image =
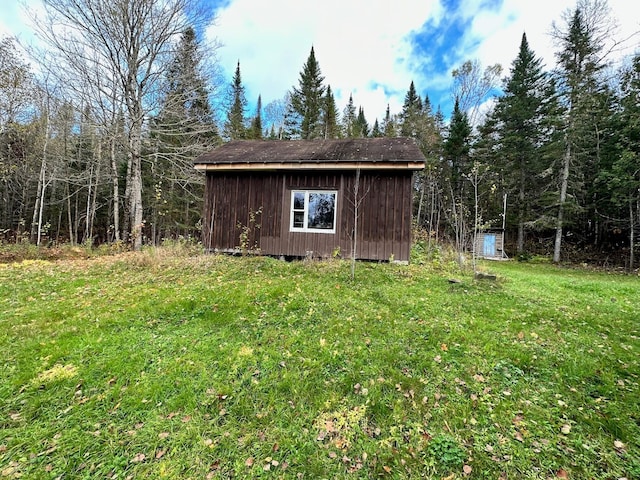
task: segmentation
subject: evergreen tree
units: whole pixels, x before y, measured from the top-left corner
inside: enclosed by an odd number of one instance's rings
[[[423,108],[422,101],[416,91],[415,86],[413,81],[411,81],[409,89],[405,97],[401,116],[401,123],[400,132],[402,136],[411,137],[416,138],[420,122],[423,115]]]
[[[377,138],[384,137],[383,132],[380,127],[377,117],[372,128],[371,135],[372,137]]]
[[[561,49],[557,52],[558,66],[559,90],[564,108],[564,150],[558,174],[559,184],[553,260],[559,263],[564,229],[575,216],[570,215],[587,206],[584,204],[593,200],[582,195],[593,184],[598,167],[601,129],[606,110],[604,102],[603,85],[600,76],[605,65],[603,51],[604,44],[599,40],[598,33],[599,29],[607,24],[607,12],[597,0],[581,0],[571,16],[565,18],[566,24],[564,29],[556,29],[555,34]]]
[[[334,139],[340,137],[340,132],[338,114],[336,103],[330,86],[327,86],[326,93],[324,98],[322,114],[323,132],[324,133],[323,137],[327,139]]]
[[[596,187],[607,194],[602,196],[605,200],[602,209],[610,219],[626,219],[625,221],[615,220],[610,229],[628,230],[628,247],[629,254],[627,266],[628,271],[634,271],[638,231],[640,227],[640,54],[636,54],[631,65],[621,71],[620,100],[612,119],[614,146],[602,159],[606,159],[598,175]]]
[[[251,119],[251,125],[247,136],[251,139],[263,139],[262,122],[262,104],[261,95],[258,98],[255,116]]]
[[[345,138],[351,138],[356,136],[356,122],[357,118],[356,113],[356,109],[353,100],[352,95],[350,95],[348,102],[344,110],[343,115],[342,126]]]
[[[392,138],[397,136],[397,132],[396,123],[394,118],[391,114],[389,105],[387,105],[385,116],[383,123],[382,131],[384,137]]]
[[[156,124],[160,135],[165,134],[162,141],[186,144],[193,142],[217,143],[219,141],[218,132],[209,100],[209,93],[204,76],[201,71],[202,55],[199,50],[199,45],[196,39],[194,30],[190,27],[183,34],[172,61],[166,74],[165,90],[161,108]]]
[[[506,190],[511,194],[510,209],[515,211],[517,227],[517,252],[524,252],[525,226],[534,224],[543,217],[541,206],[535,204],[541,200],[545,186],[542,180],[542,172],[548,168],[545,151],[554,132],[552,122],[557,110],[553,85],[549,76],[542,70],[542,62],[530,48],[525,34],[523,34],[517,58],[513,61],[510,73],[504,84],[504,95],[498,99],[493,118],[498,146],[493,165],[498,165],[502,172]]]
[[[424,101],[422,103],[422,110],[425,115],[430,116],[433,114],[432,109],[431,102],[428,95],[425,95]]]
[[[323,120],[322,115],[324,100],[325,88],[323,85],[324,77],[322,77],[320,67],[315,57],[314,49],[312,46],[310,54],[300,73],[299,83],[298,87],[294,87],[291,96],[291,110],[296,114],[299,119],[299,136],[303,139],[309,139],[318,138],[323,136]]]
[[[245,112],[247,104],[244,87],[242,84],[240,68],[240,62],[238,61],[233,79],[228,91],[229,103],[229,108],[227,114],[227,118],[224,127],[224,134],[227,139],[232,140],[246,138]]]
[[[354,137],[369,137],[370,129],[367,121],[362,107],[359,107],[358,114],[354,126]]]
[[[445,158],[450,169],[450,179],[452,191],[456,197],[461,198],[462,194],[464,177],[470,171],[470,156],[471,134],[472,130],[468,118],[466,114],[460,110],[459,103],[456,98],[449,126],[447,139],[444,143],[444,150]]]
[[[209,100],[209,93],[202,69],[203,58],[193,28],[187,28],[182,35],[166,74],[164,93],[159,114],[151,124],[151,133],[155,142],[155,150],[149,165],[150,171],[144,173],[146,203],[151,206],[152,241],[157,241],[161,235],[195,235],[194,225],[201,214],[203,191],[202,177],[193,171],[192,160],[198,155],[213,148],[221,141]]]

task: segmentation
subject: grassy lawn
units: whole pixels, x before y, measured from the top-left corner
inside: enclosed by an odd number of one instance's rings
[[[640,479],[640,281],[637,277],[573,270],[540,264],[499,263],[487,265],[499,281],[477,281],[459,273],[460,284],[447,281],[453,274],[434,264],[404,266],[358,263],[355,281],[350,280],[348,262],[287,263],[268,258],[239,258],[223,256],[178,256],[159,249],[140,253],[55,262],[35,260],[0,265],[0,478],[72,479],[79,478],[287,478],[296,479],[345,478]]]

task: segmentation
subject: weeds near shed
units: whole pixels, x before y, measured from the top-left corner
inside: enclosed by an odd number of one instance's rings
[[[259,245],[256,236],[256,230],[260,229],[262,225],[258,222],[263,210],[261,206],[257,211],[251,210],[249,213],[248,224],[244,225],[240,222],[238,222],[237,227],[240,231],[239,238],[239,244],[238,248],[243,256],[249,253],[259,253]]]

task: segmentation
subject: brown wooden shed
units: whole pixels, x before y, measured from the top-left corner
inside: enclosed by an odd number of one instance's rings
[[[363,138],[361,139],[269,141],[242,140],[232,141],[198,157],[194,168],[206,172],[205,202],[203,216],[203,244],[208,251],[235,252],[247,249],[274,256],[327,258],[339,254],[343,257],[350,257],[356,215],[354,205],[358,206],[356,255],[357,259],[409,261],[412,220],[412,188],[413,172],[424,168],[425,159],[414,140],[407,138]]]

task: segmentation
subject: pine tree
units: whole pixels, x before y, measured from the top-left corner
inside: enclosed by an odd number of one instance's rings
[[[218,133],[209,101],[209,94],[205,79],[201,69],[202,58],[193,28],[189,27],[183,34],[172,61],[166,75],[166,86],[161,109],[156,122],[160,134],[167,133],[163,141],[168,142],[171,136],[173,143],[180,142],[184,144],[200,139],[209,143],[218,141]]]
[[[318,138],[323,136],[323,130],[322,113],[324,101],[325,88],[323,85],[324,77],[322,77],[320,67],[316,59],[313,46],[310,54],[300,73],[299,83],[298,87],[294,87],[291,96],[291,105],[292,111],[299,117],[299,136],[303,139],[309,139]]]
[[[601,196],[606,199],[602,208],[603,212],[611,219],[626,219],[626,221],[615,221],[614,227],[621,227],[628,231],[629,246],[628,271],[632,272],[636,264],[636,253],[638,232],[640,228],[640,54],[636,54],[632,61],[631,65],[621,70],[620,94],[619,103],[612,118],[613,146],[607,154],[602,157],[606,159],[599,173],[595,186],[607,194]]]
[[[155,150],[150,163],[150,171],[144,176],[146,201],[152,208],[152,238],[155,242],[162,235],[182,234],[187,235],[195,233],[190,225],[195,223],[200,216],[203,191],[202,177],[192,169],[192,159],[217,145],[221,141],[209,100],[209,94],[202,68],[203,57],[193,28],[188,28],[182,35],[166,74],[165,86],[159,114],[152,123],[151,133],[155,143]]]
[[[371,131],[371,136],[375,138],[379,138],[384,136],[382,131],[380,127],[378,119],[374,120],[374,124]]]
[[[576,211],[591,199],[583,199],[583,205],[577,202],[581,195],[594,181],[594,173],[597,169],[600,128],[603,117],[600,113],[607,110],[602,103],[603,84],[600,80],[600,74],[605,65],[602,51],[604,46],[597,33],[608,23],[608,13],[604,5],[594,0],[581,0],[571,16],[565,18],[566,24],[565,29],[556,29],[555,34],[561,49],[557,52],[559,85],[561,100],[565,108],[564,121],[564,151],[559,173],[559,190],[558,194],[553,261],[559,263],[564,228],[568,224],[572,210]]]
[[[330,85],[326,88],[326,93],[324,98],[322,114],[323,132],[323,138],[330,139],[340,138],[340,132],[337,107]]]
[[[352,95],[350,95],[348,102],[345,108],[343,113],[342,126],[345,138],[351,138],[356,136],[356,122],[357,118],[356,113],[356,109],[354,104]]]
[[[416,138],[418,131],[420,122],[423,116],[423,108],[422,101],[416,91],[415,86],[413,81],[411,81],[409,89],[405,97],[402,111],[400,115],[401,121],[400,133],[403,136]]]
[[[250,129],[247,133],[247,137],[251,139],[263,139],[262,122],[262,100],[260,95],[257,102],[256,111],[256,115],[252,118],[251,123]]]
[[[384,137],[392,138],[397,136],[397,132],[396,123],[394,118],[391,114],[389,105],[387,105],[385,116],[383,123],[382,131]]]
[[[359,106],[358,113],[354,126],[354,136],[357,137],[365,138],[369,136],[370,130],[368,123],[365,116],[363,108]]]
[[[536,203],[541,199],[544,187],[541,174],[549,167],[548,162],[544,162],[545,150],[554,132],[552,123],[556,110],[555,94],[550,77],[542,70],[542,60],[536,56],[530,48],[525,34],[523,34],[518,55],[513,62],[509,77],[505,80],[503,96],[499,98],[493,116],[497,148],[494,164],[501,166],[506,190],[514,195],[509,207],[516,212],[517,232],[517,251],[521,254],[524,250],[526,225],[533,224],[541,218],[542,212]]]
[[[445,158],[449,165],[451,171],[450,176],[452,189],[456,197],[460,198],[463,187],[464,176],[468,173],[470,166],[470,156],[471,134],[472,130],[467,115],[460,110],[459,103],[456,98],[449,126],[447,139],[444,144],[444,150]]]
[[[232,140],[246,138],[245,112],[247,104],[244,87],[242,84],[240,68],[240,62],[238,61],[236,70],[228,92],[229,102],[230,105],[227,114],[227,119],[224,126],[224,134],[227,139]]]

